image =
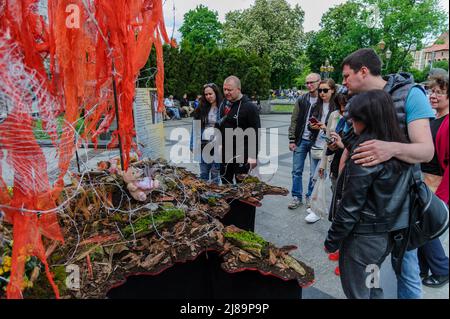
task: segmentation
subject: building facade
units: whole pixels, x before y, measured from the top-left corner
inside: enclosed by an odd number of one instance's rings
[[[413,67],[417,69],[422,70],[428,66],[432,66],[433,62],[444,61],[449,61],[449,32],[445,32],[432,44],[424,48],[424,49],[412,52],[413,57],[414,61]]]

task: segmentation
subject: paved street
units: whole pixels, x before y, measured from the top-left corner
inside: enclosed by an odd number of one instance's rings
[[[327,220],[322,220],[312,225],[308,225],[304,220],[306,215],[305,208],[301,207],[291,212],[287,207],[291,197],[269,196],[264,199],[262,208],[257,209],[256,224],[256,232],[268,240],[279,246],[295,244],[298,248],[293,255],[315,269],[316,283],[311,287],[303,290],[303,298],[345,298],[341,286],[339,278],[333,272],[338,263],[329,261],[323,250],[323,242],[330,224]],[[288,149],[288,129],[290,121],[290,115],[283,115],[261,115],[262,127],[278,129],[279,152],[278,157],[278,163],[279,167],[276,173],[270,180],[270,184],[291,189],[291,178],[292,156]],[[396,280],[390,262],[389,257],[381,269],[381,284],[385,291],[385,298],[396,299]],[[170,148],[175,142],[169,140],[170,133],[173,128],[184,127],[189,130],[191,123],[189,119],[184,119],[180,121],[171,121],[165,122],[166,148],[166,156],[170,153]],[[424,287],[424,298],[431,299],[449,299],[448,285],[438,289],[432,289]],[[448,255],[449,243],[448,231],[441,239]],[[198,164],[185,164],[184,166],[198,173]],[[304,186],[306,186],[310,174],[304,174]],[[305,167],[305,172],[309,172],[309,165]],[[331,195],[327,200],[331,200]]]

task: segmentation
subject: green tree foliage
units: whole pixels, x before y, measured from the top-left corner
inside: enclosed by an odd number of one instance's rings
[[[172,94],[177,98],[180,99],[184,93],[187,93],[190,99],[194,99],[196,95],[201,94],[203,85],[207,83],[215,83],[221,88],[225,78],[231,75],[238,76],[242,82],[242,89],[243,93],[248,95],[257,94],[262,98],[268,96],[271,87],[270,78],[270,65],[268,56],[259,57],[256,53],[247,54],[244,50],[235,48],[208,48],[204,46],[191,44],[189,41],[184,41],[182,48],[174,48],[164,45],[165,83],[164,90],[166,96]],[[142,87],[154,87],[154,80],[143,80],[138,83]],[[155,65],[155,52],[152,52],[149,60],[148,65]],[[155,70],[146,71],[142,70],[140,77],[144,78]]]
[[[321,19],[321,29],[308,38],[307,54],[311,61],[312,70],[319,70],[326,58],[330,59],[331,64],[335,66],[336,70],[332,76],[336,79],[341,80],[340,66],[343,59],[352,52],[362,47],[372,47],[377,50],[384,62],[383,73],[391,73],[400,70],[409,70],[413,60],[409,53],[413,46],[420,48],[424,39],[440,35],[447,27],[447,15],[439,6],[439,0],[352,0],[329,9]],[[387,45],[382,52],[377,46],[382,39]],[[385,58],[387,49],[393,53],[389,61]]]
[[[184,16],[184,20],[183,24],[179,30],[181,32],[183,40],[187,41],[195,45],[201,45],[210,48],[216,47],[221,42],[222,30],[222,25],[218,19],[218,13],[210,10],[205,6],[199,5],[193,10],[188,11]]]
[[[448,71],[449,69],[449,62],[445,60],[440,60],[442,61],[437,61],[433,62],[433,68],[439,68],[444,69]]]
[[[426,81],[429,73],[430,73],[430,65],[428,65],[428,66],[423,69],[425,70],[420,70],[413,68],[409,71],[413,74],[415,81],[419,83]],[[433,69],[436,68],[440,68],[448,71],[449,69],[449,65],[448,61],[442,60],[444,61],[437,61],[433,63]]]
[[[424,82],[426,78],[426,74],[424,74],[424,72],[415,68],[411,68],[409,71],[413,76],[415,81],[418,83]]]
[[[297,74],[295,78],[294,79],[294,85],[297,89],[301,89],[305,88],[306,77],[314,71],[311,68],[309,59],[306,54],[304,51],[299,57],[296,62],[300,65],[299,69],[301,69],[301,72]]]
[[[311,68],[308,66],[304,68],[302,72],[299,76],[295,78],[295,83],[294,81],[295,86],[299,89],[301,89],[305,87],[306,77],[313,72]]]
[[[256,54],[260,57],[267,56],[270,64],[271,72],[271,81],[273,87],[293,85],[294,79],[301,71],[302,64],[298,62],[298,58],[301,54],[303,39],[303,30],[304,12],[298,5],[291,7],[286,0],[256,0],[254,5],[248,9],[241,11],[232,11],[227,14],[223,34],[225,47],[242,49],[248,54]]]

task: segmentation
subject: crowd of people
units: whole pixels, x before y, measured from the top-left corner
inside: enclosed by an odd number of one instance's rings
[[[270,95],[272,99],[286,99],[289,101],[294,101],[300,97],[301,95],[301,91],[294,88],[290,89],[282,89],[272,90],[270,91]]]
[[[258,149],[256,147],[249,153],[250,145],[249,141],[245,139],[243,145],[243,150],[239,150],[234,147],[236,136],[230,141],[226,141],[227,130],[234,130],[238,128],[245,130],[250,129],[256,132],[261,128],[260,116],[256,103],[248,97],[242,94],[241,89],[241,80],[235,76],[230,76],[224,81],[223,88],[223,94],[218,86],[213,83],[205,84],[202,93],[199,97],[199,105],[193,112],[193,117],[194,123],[191,138],[191,150],[194,151],[194,143],[199,145],[200,178],[207,181],[226,184],[234,183],[239,175],[249,173],[250,170],[256,166],[256,162]],[[212,160],[205,161],[205,147],[208,147],[209,152],[206,152]],[[198,134],[194,134],[194,127],[196,123],[200,124]],[[220,156],[215,156],[214,152],[217,151],[216,144],[220,145]],[[215,144],[220,136],[222,139],[220,142]],[[219,131],[220,135],[216,134],[215,130]],[[259,145],[256,139],[254,144]],[[229,152],[227,148],[232,149]]]
[[[163,115],[163,120],[179,120],[183,117],[187,118],[192,116],[192,114],[199,104],[199,99],[202,97],[198,95],[196,99],[192,104],[189,100],[187,94],[184,94],[181,101],[174,100],[174,96],[172,95],[165,99],[164,102],[165,110]]]
[[[426,184],[448,205],[448,165],[449,157],[448,134],[448,73],[444,72],[431,75],[428,82],[429,92],[415,82],[409,73],[392,74],[386,77],[381,76],[381,61],[373,49],[360,49],[347,57],[342,64],[343,86],[338,90],[331,79],[322,80],[318,74],[310,74],[305,81],[309,92],[297,100],[293,113],[289,131],[290,149],[293,153],[292,188],[292,201],[288,207],[293,210],[304,204],[308,207],[319,198],[310,198],[318,180],[330,175],[332,200],[328,218],[332,223],[324,243],[326,252],[338,255],[339,271],[343,289],[348,298],[383,298],[381,287],[369,287],[366,282],[367,275],[366,266],[373,265],[379,267],[390,253],[397,277],[398,299],[417,299],[422,297],[422,284],[431,287],[440,287],[448,283],[448,259],[438,238],[417,249],[402,252],[401,256],[394,246],[393,236],[408,227],[409,202],[410,190],[409,177],[420,163]],[[310,172],[307,190],[304,197],[302,178],[305,161],[309,154]],[[305,220],[309,223],[314,223],[325,217],[309,208]]]
[[[409,73],[400,73],[382,77],[382,61],[373,49],[360,49],[347,57],[342,64],[343,84],[338,86],[331,78],[323,79],[316,72],[306,76],[307,93],[296,97],[289,130],[289,148],[293,155],[291,202],[287,206],[293,211],[303,205],[307,208],[306,222],[313,224],[327,217],[332,224],[324,241],[325,251],[340,261],[337,269],[345,295],[349,298],[383,298],[382,287],[368,285],[366,268],[370,265],[380,266],[389,255],[397,277],[398,299],[417,299],[422,297],[422,285],[440,287],[448,283],[448,259],[438,238],[417,249],[399,252],[393,238],[408,227],[410,186],[408,181],[415,170],[421,169],[425,183],[448,206],[449,180],[448,172],[449,156],[449,136],[448,115],[449,109],[448,72],[436,72],[429,77],[428,90],[416,83]],[[194,134],[195,124],[191,138],[191,149],[200,148],[200,178],[209,182],[227,184],[237,182],[240,175],[251,172],[257,165],[258,143],[258,130],[261,126],[257,104],[241,92],[241,82],[236,76],[230,76],[224,82],[223,91],[214,83],[206,84],[198,99],[198,106],[185,111],[198,123],[200,134]],[[254,153],[250,152],[250,139],[245,139],[243,149],[224,152],[230,147],[225,138],[225,130],[238,128],[255,130]],[[317,211],[315,202],[324,198],[318,198],[317,186],[326,179],[330,180],[331,207],[326,208],[327,214]],[[181,110],[174,109],[170,96],[165,107],[174,118],[180,118]],[[307,188],[303,189],[303,173],[308,157],[310,170]],[[213,129],[219,130],[222,137],[220,155],[215,157],[217,137]],[[207,156],[215,160],[205,160],[205,147]]]
[[[164,121],[169,120],[180,120],[183,118],[187,118],[192,117],[194,112],[200,104],[201,98],[202,100],[202,95],[197,95],[194,101],[189,101],[187,93],[185,93],[180,101],[176,100],[173,95],[169,95],[168,97],[164,99],[164,107],[165,107],[163,119]],[[261,110],[261,102],[259,97],[254,93],[250,98],[251,102],[255,105],[259,113]],[[212,83],[210,85],[218,86],[216,84]]]
[[[233,130],[239,128],[243,130],[251,129],[257,132],[261,127],[259,114],[260,110],[260,100],[254,93],[250,98],[242,93],[241,79],[235,76],[229,76],[224,82],[222,90],[214,82],[203,85],[202,93],[196,97],[195,101],[190,102],[186,93],[179,103],[172,94],[164,100],[164,120],[179,120],[183,117],[193,117],[193,126],[190,143],[190,147],[193,152],[197,143],[200,151],[195,153],[195,159],[199,161],[200,175],[201,179],[209,182],[227,184],[235,183],[237,176],[248,173],[256,164],[258,148],[256,147],[249,153],[249,141],[245,139],[242,154],[233,147],[236,137],[229,143],[225,140],[227,128]],[[216,135],[215,130],[219,131],[222,135],[220,158],[214,157]],[[205,161],[204,148],[209,146],[211,160]],[[198,122],[198,134],[194,134],[195,126]],[[227,144],[232,151],[226,152]],[[252,142],[258,146],[258,140]]]
[[[258,105],[255,100],[242,94],[241,80],[235,76],[230,76],[224,80],[222,91],[215,83],[205,84],[198,99],[199,103],[193,112],[193,121],[190,145],[191,150],[194,154],[194,159],[199,162],[200,174],[200,179],[217,184],[230,184],[239,183],[241,174],[248,174],[256,167],[258,150],[258,134],[255,134],[255,139],[249,139],[247,135],[234,134],[239,128],[243,132],[247,130],[258,132],[261,127]],[[232,224],[242,229],[254,231],[255,223],[255,211],[250,210],[244,214],[229,214],[221,221],[225,224]],[[242,141],[241,148],[236,146],[238,140]],[[228,136],[231,130],[231,138]]]

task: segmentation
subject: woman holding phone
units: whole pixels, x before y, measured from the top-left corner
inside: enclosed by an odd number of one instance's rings
[[[321,80],[318,91],[319,98],[316,104],[312,108],[308,128],[311,132],[311,139],[314,143],[311,149],[311,170],[315,172],[322,157],[323,150],[325,149],[327,144],[325,139],[326,137],[326,131],[328,120],[331,114],[335,109],[335,105],[334,98],[336,90],[336,83],[331,79]],[[318,175],[316,173],[311,179],[309,186],[307,199],[311,195],[314,187],[314,176]],[[316,217],[312,216],[312,218],[306,221],[312,223],[317,221],[321,218],[316,215]]]
[[[326,134],[326,138],[325,138],[327,145],[322,154],[322,160],[321,160],[318,173],[320,178],[324,178],[330,160],[335,160],[336,155],[333,151],[328,149],[328,146],[336,141],[335,137],[333,135],[336,131],[337,126],[343,116],[348,100],[347,94],[342,93],[338,93],[335,95],[334,102],[338,109],[330,114],[329,120],[327,125]],[[334,165],[331,165],[330,170],[330,176],[333,192],[335,187],[336,181],[338,174],[338,166]],[[337,156],[340,160],[341,154],[337,154]]]

